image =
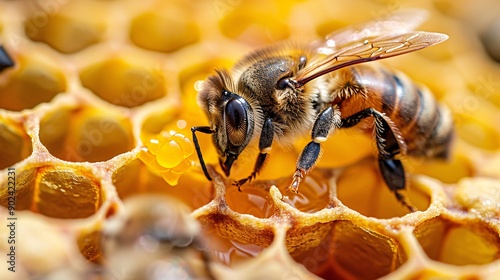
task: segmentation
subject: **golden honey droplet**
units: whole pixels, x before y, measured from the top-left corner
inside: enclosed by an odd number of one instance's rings
[[[180,177],[182,174],[178,174],[170,171],[171,170],[167,170],[167,171],[161,173],[161,174],[163,178],[169,185],[174,186],[178,184],[178,181]]]
[[[166,168],[172,168],[180,164],[184,158],[182,149],[180,145],[175,141],[171,140],[160,147],[157,152],[156,159],[158,163],[162,166]]]
[[[156,162],[155,158],[147,147],[141,147],[139,155],[138,155],[139,157],[145,164],[150,165],[151,165],[153,161]]]
[[[171,169],[171,171],[177,174],[182,174],[188,170],[192,165],[191,162],[185,159],[180,163],[180,164],[175,167]]]
[[[146,144],[146,145],[148,149],[151,154],[156,155],[157,151],[160,146],[159,140],[154,138],[151,138]]]
[[[186,158],[193,154],[194,152],[193,145],[190,139],[181,134],[178,133],[174,135],[174,137],[176,141],[181,147],[182,148],[184,157]]]
[[[145,147],[141,148],[139,156],[139,157],[151,170],[155,172],[159,172],[164,169],[157,161],[156,157]]]

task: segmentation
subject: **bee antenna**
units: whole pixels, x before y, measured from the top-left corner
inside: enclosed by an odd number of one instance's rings
[[[289,79],[289,83],[291,86],[291,88],[295,88],[296,89],[301,87],[302,86],[304,85],[300,83],[294,79]]]
[[[200,162],[200,164],[204,173],[204,174],[209,181],[213,180],[212,179],[208,172],[205,162],[204,162],[202,154],[196,134],[196,132],[200,132],[206,134],[212,134],[216,131],[212,130],[209,126],[199,126],[197,127],[193,127],[191,128],[193,140],[195,147],[196,152]]]

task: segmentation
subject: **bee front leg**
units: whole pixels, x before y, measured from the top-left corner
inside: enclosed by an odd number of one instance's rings
[[[326,141],[333,129],[341,126],[341,116],[337,106],[330,106],[322,111],[317,117],[313,126],[312,133],[311,132],[312,141],[308,143],[301,153],[297,162],[296,168],[291,185],[287,189],[296,193],[298,193],[298,188],[301,182],[308,172],[310,172],[321,155],[321,150],[320,143]]]
[[[203,171],[207,179],[210,181],[212,180],[211,176],[210,176],[208,171],[204,160],[202,154],[196,133],[196,132],[200,132],[206,134],[212,134],[215,132],[208,126],[196,126],[198,127],[193,127],[191,128],[192,134],[193,143],[194,143],[196,151],[198,157]]]
[[[268,157],[268,153],[271,149],[273,140],[274,130],[274,126],[271,118],[267,118],[264,123],[259,140],[259,147],[260,153],[256,161],[253,172],[247,177],[243,179],[234,182],[233,185],[237,186],[239,191],[241,191],[241,186],[246,183],[252,181],[263,168]]]
[[[342,127],[345,128],[351,127],[357,124],[366,117],[374,116],[375,122],[375,131],[377,147],[379,151],[379,155],[378,160],[381,173],[384,180],[389,188],[400,202],[412,212],[416,211],[416,208],[398,191],[406,189],[406,178],[404,169],[400,160],[395,158],[396,155],[406,153],[406,145],[399,131],[390,118],[383,114],[372,108],[368,108],[346,118],[342,119]]]

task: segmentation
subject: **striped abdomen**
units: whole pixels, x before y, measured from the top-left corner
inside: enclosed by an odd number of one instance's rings
[[[368,65],[360,65],[340,70],[336,73],[335,84],[331,89],[335,96],[340,108],[343,117],[349,116],[363,109],[372,107],[386,114],[398,127],[407,145],[407,154],[416,156],[447,158],[453,133],[453,122],[450,114],[446,107],[439,105],[428,89],[422,86],[418,86],[402,73],[389,71],[385,68]]]

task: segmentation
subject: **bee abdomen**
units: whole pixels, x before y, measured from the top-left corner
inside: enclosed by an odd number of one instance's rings
[[[354,94],[344,99],[341,110],[345,115],[351,115],[364,108],[372,107],[386,114],[398,127],[407,145],[407,154],[415,156],[447,158],[453,134],[453,122],[450,114],[446,107],[440,106],[429,90],[422,86],[418,86],[405,75],[398,72],[393,72],[381,67],[374,67],[366,65],[358,65],[339,72],[342,78],[337,88],[355,87],[362,88],[366,96],[361,97]]]
[[[428,89],[422,86],[418,86],[403,74],[384,71],[384,79],[387,84],[382,94],[382,111],[388,115],[396,124],[402,133],[407,145],[409,155],[431,157],[444,158],[448,157],[450,143],[452,138],[453,130],[453,123],[449,111],[444,107],[439,105]]]

